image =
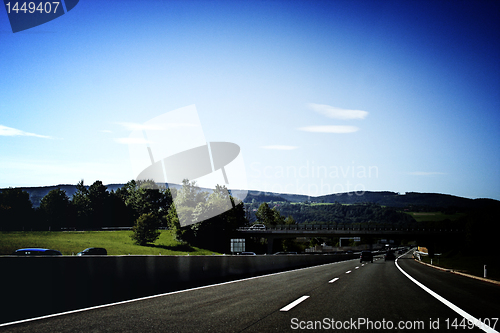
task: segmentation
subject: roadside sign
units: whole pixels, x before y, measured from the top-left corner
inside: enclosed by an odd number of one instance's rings
[[[245,252],[245,239],[231,239],[231,251],[232,253]]]

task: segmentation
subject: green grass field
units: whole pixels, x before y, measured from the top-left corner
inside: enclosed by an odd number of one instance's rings
[[[418,222],[435,221],[442,221],[448,219],[451,221],[454,221],[466,215],[464,213],[446,214],[445,214],[441,212],[406,212],[410,215]]]
[[[89,247],[102,247],[107,249],[108,255],[160,255],[206,255],[212,255],[212,251],[196,248],[176,241],[171,231],[165,229],[155,243],[147,246],[143,246],[135,245],[130,237],[133,231],[90,231],[80,232],[76,231],[66,232],[35,231],[25,232],[0,232],[0,255],[7,255],[21,248],[47,248],[61,251],[65,255],[70,255],[75,254]]]

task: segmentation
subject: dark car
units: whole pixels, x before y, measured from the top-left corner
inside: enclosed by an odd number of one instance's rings
[[[384,259],[385,261],[390,260],[395,260],[395,255],[393,251],[389,251],[384,255]]]
[[[88,248],[84,250],[81,252],[77,253],[77,256],[96,255],[107,255],[107,250],[103,248],[99,248],[91,247],[93,248]]]
[[[364,261],[371,261],[369,262],[373,263],[373,254],[369,251],[362,251],[360,257],[360,263],[362,263]]]
[[[63,254],[59,251],[50,249],[40,248],[25,248],[23,249],[19,249],[14,252],[13,255],[28,256],[46,256],[51,255],[49,256],[56,255],[61,255]]]

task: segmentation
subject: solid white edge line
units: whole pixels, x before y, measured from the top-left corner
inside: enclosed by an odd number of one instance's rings
[[[470,322],[473,322],[475,326],[484,331],[490,333],[500,333],[489,326],[481,322],[477,319],[468,313],[439,295],[422,284],[412,277],[407,273],[398,265],[398,260],[402,255],[395,260],[395,264],[398,269],[408,278],[418,286],[454,311]]]
[[[335,278],[331,280],[327,283],[333,283],[338,280],[339,280],[339,278]]]
[[[298,271],[303,270],[324,266],[331,265],[353,260],[359,260],[357,259],[350,259],[341,261],[302,268],[295,269],[286,271],[258,276],[225,282],[204,286],[187,289],[165,293],[148,296],[119,302],[106,304],[85,308],[79,309],[58,313],[32,318],[25,319],[17,321],[4,323],[0,323],[0,327],[8,326],[18,324],[61,316],[103,308],[108,307],[125,304],[133,302],[140,301],[186,292],[198,290],[218,286],[256,279]]]
[[[288,311],[297,305],[305,300],[311,296],[303,296],[286,306],[279,310],[282,312],[286,312]]]

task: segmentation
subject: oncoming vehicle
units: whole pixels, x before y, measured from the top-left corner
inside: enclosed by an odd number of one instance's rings
[[[50,249],[40,248],[26,248],[22,249],[19,249],[14,252],[13,255],[26,256],[46,256],[61,255],[63,254],[59,251]]]
[[[373,254],[369,251],[362,251],[360,257],[360,263],[362,263],[364,261],[371,261],[369,262],[373,263]]]
[[[384,255],[384,259],[385,261],[390,260],[395,260],[395,255],[393,251],[389,251]]]
[[[77,256],[96,255],[107,255],[107,250],[103,248],[88,248],[84,250],[78,253],[77,252]]]

